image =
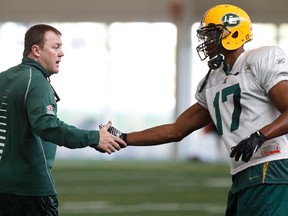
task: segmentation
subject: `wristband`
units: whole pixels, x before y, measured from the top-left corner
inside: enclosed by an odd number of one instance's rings
[[[263,133],[259,130],[255,133],[257,133],[259,137],[263,144],[264,141],[266,141],[266,138]]]
[[[121,139],[127,143],[127,133],[122,133],[121,135]]]

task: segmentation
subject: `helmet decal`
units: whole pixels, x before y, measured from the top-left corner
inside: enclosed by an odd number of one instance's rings
[[[229,14],[225,14],[222,18],[222,22],[225,26],[229,27],[233,27],[237,26],[240,22],[241,21],[239,16],[237,14],[231,13],[227,13]]]

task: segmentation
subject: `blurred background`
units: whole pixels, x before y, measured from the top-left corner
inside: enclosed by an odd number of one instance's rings
[[[60,64],[60,73],[51,77],[52,83],[61,99],[58,105],[58,117],[67,123],[85,129],[98,129],[98,125],[111,120],[114,126],[125,132],[140,130],[160,124],[173,122],[177,116],[195,102],[194,96],[198,82],[204,77],[208,70],[207,62],[201,62],[194,48],[199,44],[196,37],[196,30],[205,11],[215,5],[224,2],[217,0],[210,1],[196,0],[29,0],[0,0],[0,72],[21,62],[23,47],[24,34],[29,27],[37,23],[51,24],[62,32],[63,51],[65,55]],[[113,155],[101,154],[90,149],[70,150],[62,147],[58,148],[55,172],[61,204],[60,208],[62,215],[94,215],[98,213],[102,215],[137,215],[146,215],[152,212],[157,216],[164,215],[192,215],[223,215],[226,195],[230,183],[227,152],[213,127],[207,127],[192,134],[180,142],[154,147],[129,147]],[[288,14],[286,10],[288,4],[287,0],[245,0],[239,1],[224,1],[239,6],[249,14],[253,23],[254,40],[246,45],[246,50],[265,45],[278,45],[288,52]],[[197,163],[192,166],[187,161],[205,162],[206,166]],[[118,203],[125,193],[126,202]],[[98,160],[95,166],[93,160]]]

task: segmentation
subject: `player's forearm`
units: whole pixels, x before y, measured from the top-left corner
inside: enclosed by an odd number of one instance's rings
[[[262,132],[266,139],[271,139],[288,133],[288,110],[287,110],[281,114],[277,119],[270,124],[267,125],[261,129],[259,130]]]
[[[164,125],[158,126],[141,131],[133,132],[127,134],[127,144],[133,146],[146,146],[157,145],[167,143],[180,141],[183,137],[181,134],[177,134],[173,128],[173,124],[168,124]]]
[[[209,113],[207,109],[200,105],[201,104],[196,103],[189,108],[185,111],[177,118],[175,123],[162,125],[151,128],[141,131],[130,133],[128,133],[127,138],[127,145],[142,146],[157,145],[167,143],[181,141],[185,137],[190,134],[194,131],[199,129],[211,122],[211,118]]]

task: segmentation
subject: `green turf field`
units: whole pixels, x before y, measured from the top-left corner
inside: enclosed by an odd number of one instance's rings
[[[57,160],[54,167],[53,172],[57,187],[59,202],[59,216],[91,216],[93,215],[114,216],[199,216],[224,215],[227,195],[231,180],[230,181],[229,169],[227,165],[218,165],[189,162],[174,163],[170,162],[110,161],[63,161]]]

